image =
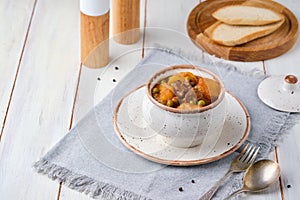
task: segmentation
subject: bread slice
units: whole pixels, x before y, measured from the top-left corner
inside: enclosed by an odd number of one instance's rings
[[[259,26],[253,26],[233,25],[229,25],[221,22],[217,22],[215,23],[203,32],[209,37],[209,38],[217,43],[228,46],[234,46],[249,42],[257,38],[265,36],[272,33],[273,32],[281,26],[284,21],[283,19],[282,21],[271,24]]]
[[[240,5],[233,5],[231,6],[226,6],[219,9],[212,14],[214,18],[218,19],[218,20],[228,24],[235,25],[264,25],[280,21],[282,21],[284,17],[283,15],[266,8],[257,7]]]

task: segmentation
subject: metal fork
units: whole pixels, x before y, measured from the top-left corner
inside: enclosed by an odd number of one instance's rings
[[[259,149],[259,147],[256,147],[256,146],[248,143],[241,152],[233,161],[231,164],[230,168],[224,176],[209,190],[202,196],[201,196],[199,200],[210,200],[217,190],[228,176],[233,173],[236,172],[240,172],[244,171],[252,164],[256,157],[258,153]]]

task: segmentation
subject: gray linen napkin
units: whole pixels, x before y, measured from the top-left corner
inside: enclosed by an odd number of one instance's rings
[[[144,199],[197,199],[211,187],[220,177],[224,175],[233,159],[237,154],[236,152],[229,156],[218,161],[204,165],[189,167],[177,167],[161,165],[142,158],[136,155],[123,146],[114,132],[112,121],[113,109],[123,95],[140,85],[145,83],[153,73],[169,65],[189,63],[205,67],[219,75],[223,81],[227,89],[239,98],[247,108],[250,114],[252,125],[248,141],[261,146],[260,157],[266,156],[272,149],[281,135],[287,131],[293,124],[293,114],[276,111],[264,105],[258,98],[256,92],[257,86],[264,77],[254,71],[248,74],[242,74],[233,66],[223,63],[221,59],[212,59],[208,56],[193,57],[186,57],[181,53],[177,54],[167,49],[156,48],[144,59],[124,78],[118,84],[100,103],[96,106],[57,144],[39,161],[34,166],[39,173],[47,174],[50,178],[59,180],[69,187],[81,192],[85,192],[94,198],[137,200]],[[233,175],[216,194],[214,199],[222,199],[234,190],[241,186],[241,175]]]

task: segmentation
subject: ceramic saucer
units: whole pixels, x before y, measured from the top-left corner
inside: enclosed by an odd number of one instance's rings
[[[123,144],[135,153],[147,159],[159,163],[180,166],[189,166],[207,163],[220,159],[232,153],[240,147],[245,141],[249,134],[250,128],[250,117],[244,105],[235,97],[231,93],[226,92],[225,98],[227,98],[227,112],[223,130],[218,141],[211,151],[205,156],[199,156],[200,146],[189,148],[179,148],[166,144],[155,131],[152,130],[144,119],[142,110],[143,108],[143,101],[147,98],[145,85],[144,85],[137,88],[122,98],[115,109],[113,121],[115,130]]]

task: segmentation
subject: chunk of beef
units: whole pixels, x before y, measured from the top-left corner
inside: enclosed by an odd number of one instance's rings
[[[203,98],[203,97],[202,93],[199,90],[192,88],[185,94],[184,101],[188,103],[191,101],[197,101]]]
[[[184,98],[185,95],[192,87],[188,81],[184,81],[184,82],[177,80],[177,81],[173,83],[174,92],[176,95],[177,96],[180,98]]]

